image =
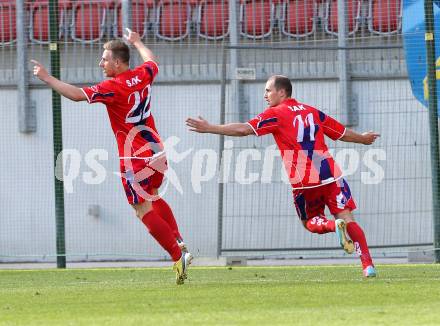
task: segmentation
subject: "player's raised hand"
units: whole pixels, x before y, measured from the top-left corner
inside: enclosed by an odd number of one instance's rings
[[[363,142],[362,143],[366,145],[370,145],[370,144],[374,143],[377,138],[380,137],[380,134],[377,133],[372,131],[369,131],[362,134],[363,138]]]
[[[187,118],[186,123],[186,124],[189,128],[190,131],[192,131],[200,133],[205,133],[210,132],[210,126],[211,126],[208,121],[199,116],[198,119],[192,118]]]
[[[142,41],[141,40],[140,36],[137,32],[133,32],[131,29],[127,28],[126,27],[127,34],[128,32],[127,36],[125,33],[123,36],[126,41],[130,44],[134,44],[134,43]]]
[[[34,64],[33,73],[33,74],[41,80],[44,81],[49,75],[46,69],[42,64],[35,60],[29,60]]]

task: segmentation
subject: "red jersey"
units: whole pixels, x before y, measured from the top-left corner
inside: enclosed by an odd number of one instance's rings
[[[313,107],[299,102],[294,99],[288,98],[277,106],[267,108],[264,112],[247,122],[252,128],[257,136],[272,134],[279,148],[286,170],[291,182],[293,189],[300,189],[316,187],[335,181],[342,177],[342,172],[329,153],[325,141],[324,134],[334,140],[340,139],[345,133],[345,127],[334,119]]]
[[[150,157],[163,151],[163,145],[157,131],[150,107],[151,93],[151,85],[158,72],[158,67],[156,63],[152,61],[148,61],[132,70],[128,70],[111,79],[106,80],[94,86],[81,88],[86,96],[89,103],[102,103],[106,105],[110,121],[118,146],[119,158],[126,158]]]

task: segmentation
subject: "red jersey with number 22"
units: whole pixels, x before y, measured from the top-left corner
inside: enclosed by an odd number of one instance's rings
[[[340,139],[345,133],[345,127],[334,119],[313,107],[296,101],[290,97],[277,106],[267,108],[264,112],[247,122],[253,129],[257,136],[272,134],[278,146],[293,189],[300,189],[316,187],[333,182],[342,177],[342,172],[328,151],[324,135],[334,140]]]
[[[148,61],[132,70],[128,70],[111,79],[106,80],[94,86],[81,88],[85,94],[89,103],[102,103],[106,105],[111,125],[117,141],[119,156],[121,158],[141,158],[150,157],[163,151],[163,145],[158,134],[150,108],[151,90],[151,85],[158,72],[158,67],[156,63],[152,61]]]

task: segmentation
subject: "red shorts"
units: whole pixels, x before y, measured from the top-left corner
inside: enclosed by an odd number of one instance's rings
[[[351,192],[347,182],[342,178],[334,182],[318,187],[306,189],[299,189],[293,191],[295,205],[299,218],[304,221],[317,216],[324,215],[325,206],[327,206],[333,215],[347,209],[353,210],[357,207],[351,195]]]
[[[162,184],[167,165],[166,156],[163,155],[157,158],[145,158],[121,159],[120,167],[121,173],[121,179],[129,204],[139,204],[147,200],[152,201],[157,196],[154,196],[153,190],[159,188]]]

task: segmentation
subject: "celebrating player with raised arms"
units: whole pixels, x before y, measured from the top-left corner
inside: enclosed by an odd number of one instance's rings
[[[151,86],[158,72],[158,67],[153,54],[141,41],[139,34],[127,29],[129,35],[123,35],[127,42],[135,46],[143,60],[143,64],[131,70],[129,66],[130,51],[128,46],[120,40],[113,40],[104,44],[104,50],[99,65],[109,79],[103,81],[97,85],[81,88],[63,82],[50,75],[40,63],[34,60],[34,75],[60,94],[74,101],[88,101],[88,103],[102,103],[106,106],[112,129],[117,141],[120,163],[120,168],[123,186],[129,203],[135,209],[137,217],[144,223],[150,233],[156,240],[170,255],[174,262],[173,268],[176,273],[176,284],[183,284],[187,276],[187,269],[193,257],[187,250],[178,229],[172,210],[160,196],[158,190],[162,183],[167,164],[163,145],[156,129],[150,106],[151,94]]]
[[[325,141],[324,135],[332,139],[369,145],[375,141],[379,134],[372,132],[360,134],[346,128],[336,120],[315,108],[291,98],[292,92],[292,85],[289,79],[284,76],[277,75],[269,78],[266,84],[264,97],[269,106],[264,112],[246,123],[233,123],[222,125],[214,125],[203,119],[187,118],[187,124],[192,132],[219,134],[230,136],[246,136],[251,135],[262,136],[268,134],[272,134],[280,150],[287,174],[292,185],[294,201],[298,215],[306,229],[311,232],[321,234],[335,231],[341,245],[347,253],[353,253],[355,249],[360,256],[364,277],[376,277],[376,272],[363,230],[354,220],[352,212],[356,207],[347,182],[343,178],[342,172],[328,151]],[[326,205],[336,220],[328,220],[324,214]]]

